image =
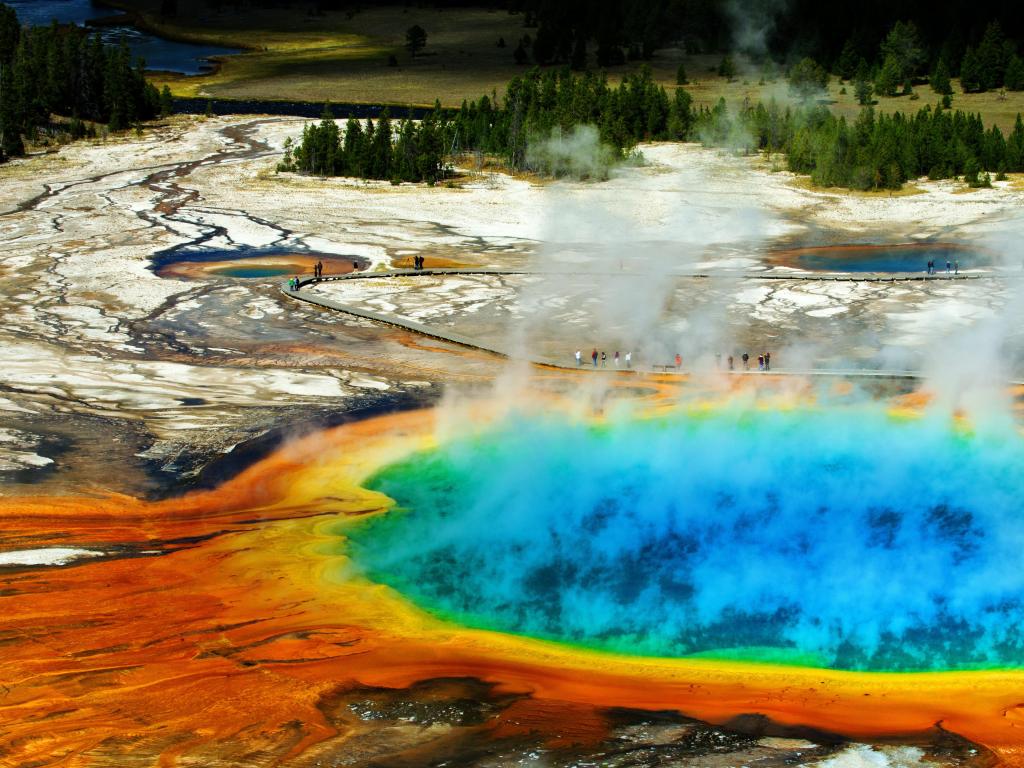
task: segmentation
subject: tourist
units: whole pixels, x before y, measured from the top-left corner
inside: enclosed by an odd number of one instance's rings
[[[682,358],[680,354],[676,353],[674,361],[675,361],[675,366],[677,370],[681,368],[682,362]]]
[[[764,356],[765,368],[766,372],[770,370],[770,352],[765,352]]]
[[[758,357],[758,370],[760,371],[764,371],[764,356],[765,355],[761,354]]]
[[[749,371],[749,353],[743,353],[742,358],[744,369]]]
[[[620,355],[618,350],[616,350],[614,354],[614,367],[617,368],[619,367],[620,359]]]
[[[592,352],[591,358],[592,358],[593,365],[596,369],[597,365],[598,355],[598,352],[595,347]]]
[[[301,277],[297,276],[294,279],[294,291],[297,292],[299,291],[301,286],[300,278]]]
[[[929,260],[927,263],[927,274],[930,275],[932,274],[933,265],[933,261]]]
[[[959,267],[959,263],[958,261],[954,261],[954,274],[958,276]]]
[[[575,353],[575,360],[578,368],[579,366],[580,368],[582,359],[581,354],[581,350],[577,349]]]
[[[729,372],[734,370],[734,357],[730,354],[727,359],[728,368]]]
[[[607,354],[605,351],[601,351],[601,367],[604,368],[606,367]]]
[[[632,356],[631,350],[626,352],[625,357],[625,363],[627,368],[631,368]]]
[[[947,275],[950,274],[951,270],[951,262],[947,260],[946,265],[946,271]]]
[[[358,263],[355,261],[353,261],[352,264],[352,270],[355,271],[358,269]]]
[[[322,278],[323,274],[323,266],[322,261],[318,261],[317,266],[316,264],[317,276],[318,278]]]

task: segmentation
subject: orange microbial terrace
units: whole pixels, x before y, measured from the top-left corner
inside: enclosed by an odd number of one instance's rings
[[[164,277],[194,279],[198,280],[214,278],[259,279],[299,275],[308,276],[313,274],[315,265],[323,263],[326,275],[348,274],[356,268],[358,261],[352,258],[325,254],[294,252],[287,251],[263,253],[244,251],[237,252],[219,251],[182,254],[182,258],[166,256],[159,260],[158,274]]]
[[[431,409],[382,416],[312,434],[284,446],[216,489],[153,502],[118,496],[4,499],[0,505],[0,530],[8,548],[31,549],[75,545],[105,554],[67,567],[7,568],[0,573],[4,619],[0,637],[0,765],[97,765],[95,755],[159,756],[160,764],[238,764],[250,757],[305,765],[368,728],[341,705],[355,690],[479,684],[493,696],[520,697],[514,712],[476,726],[492,735],[525,729],[568,739],[565,712],[572,710],[576,741],[590,738],[587,713],[602,706],[674,711],[717,724],[755,713],[782,727],[803,727],[854,739],[911,742],[938,727],[976,743],[1006,765],[1024,765],[1024,673],[1000,644],[975,643],[970,661],[923,644],[900,662],[876,649],[874,657],[838,656],[830,635],[813,633],[814,621],[773,628],[788,640],[774,650],[715,634],[707,648],[634,625],[617,635],[614,622],[641,621],[610,612],[601,632],[590,634],[586,622],[598,622],[600,595],[592,595],[583,625],[575,626],[570,598],[558,594],[561,623],[533,624],[526,613],[513,620],[499,610],[510,602],[451,604],[460,586],[429,591],[439,559],[458,549],[425,550],[444,541],[452,548],[471,522],[448,509],[439,517],[417,515],[423,500],[404,490],[407,471],[417,479],[409,486],[424,494],[437,484],[458,489],[460,461],[484,455],[495,482],[506,458],[500,447],[510,418],[541,455],[577,440],[693,443],[705,454],[726,450],[705,442],[729,430],[760,451],[760,434],[795,435],[801,445],[816,436],[812,423],[825,419],[833,435],[839,419],[892,431],[886,444],[929,439],[947,440],[967,462],[975,435],[963,427],[934,427],[914,403],[905,402],[899,415],[877,405],[860,405],[833,417],[800,395],[752,403],[739,391],[693,409],[642,408],[592,415],[512,415],[487,405],[465,420]],[[521,497],[510,485],[499,494],[483,555],[504,566],[501,542],[526,535],[521,528],[502,529]],[[678,604],[700,623],[714,600],[701,581],[693,583],[702,605]],[[570,515],[578,493],[568,488],[551,514]],[[469,507],[485,503],[469,488],[459,499]],[[466,575],[478,601],[490,593]],[[826,562],[814,565],[822,579],[832,578]],[[865,640],[851,631],[843,648]],[[386,550],[403,554],[402,564],[388,559]],[[1001,444],[991,450],[1001,457],[1012,448]],[[873,609],[884,622],[882,595]],[[784,437],[770,441],[785,454]],[[565,457],[562,480],[574,467]]]

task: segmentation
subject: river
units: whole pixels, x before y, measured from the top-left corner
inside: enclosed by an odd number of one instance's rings
[[[100,33],[106,42],[117,43],[121,38],[125,38],[134,56],[141,57],[145,60],[147,69],[182,73],[188,75],[200,74],[211,69],[210,58],[240,53],[240,49],[210,45],[179,42],[164,39],[142,31],[133,26],[99,26]],[[113,15],[119,12],[88,0],[5,0],[15,10],[22,24],[35,25],[49,24],[54,18],[60,23],[86,24],[90,20]]]

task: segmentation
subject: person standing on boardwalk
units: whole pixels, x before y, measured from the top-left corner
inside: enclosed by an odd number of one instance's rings
[[[680,354],[676,353],[674,360],[676,369],[680,369],[682,364],[682,358]]]
[[[758,370],[760,371],[764,371],[764,356],[765,355],[761,354],[758,357]]]
[[[768,371],[770,370],[770,352],[766,351],[764,355],[765,370]]]
[[[607,354],[604,350],[601,353],[601,367],[604,368],[606,367]]]
[[[577,349],[575,353],[575,360],[578,368],[579,366],[580,368],[582,359],[581,356],[581,350]]]
[[[614,353],[614,365],[616,369],[619,367],[620,359],[620,354],[618,350],[617,349]]]
[[[958,261],[954,261],[954,274],[958,276],[959,268],[959,263]]]
[[[734,368],[734,359],[733,355],[729,355],[727,359],[728,370],[733,372]]]
[[[631,351],[627,351],[625,355],[625,363],[627,368],[631,368],[632,359],[632,355]]]
[[[742,359],[744,370],[749,370],[749,353],[743,353]]]
[[[591,356],[593,364],[593,367],[597,368],[598,352],[594,347]]]

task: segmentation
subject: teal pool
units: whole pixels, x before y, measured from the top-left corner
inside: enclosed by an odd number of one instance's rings
[[[626,653],[670,657],[711,656],[847,669],[893,671],[1024,666],[1024,440],[1011,428],[983,434],[966,434],[946,421],[893,419],[879,407],[832,411],[748,412],[591,426],[550,418],[516,417],[475,440],[457,441],[383,469],[368,484],[396,501],[396,509],[345,528],[354,563],[372,580],[392,586],[429,611],[461,624]]]

